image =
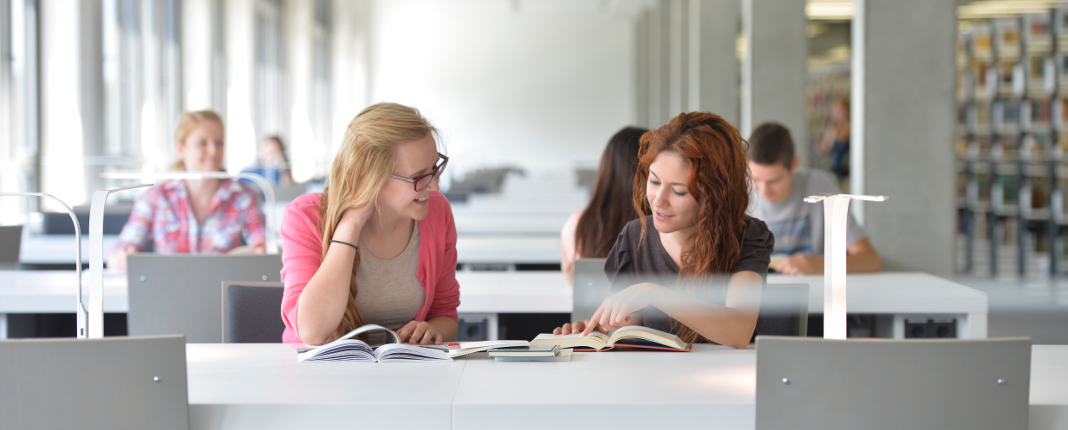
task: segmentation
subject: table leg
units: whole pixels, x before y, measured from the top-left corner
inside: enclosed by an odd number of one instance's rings
[[[7,314],[3,313],[0,313],[0,340],[8,338],[8,333]]]
[[[961,324],[957,325],[962,328],[962,329],[958,336],[959,338],[982,339],[987,338],[987,323],[988,313],[970,313],[965,316]]]

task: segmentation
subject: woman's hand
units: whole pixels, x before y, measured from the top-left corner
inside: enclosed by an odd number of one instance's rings
[[[581,320],[573,323],[566,323],[561,327],[555,328],[552,334],[557,335],[577,334],[583,332],[587,325],[588,321],[586,320]],[[619,327],[607,327],[596,324],[595,330],[602,332],[607,334],[608,331],[615,329]]]
[[[107,267],[109,270],[122,271],[127,271],[127,258],[128,254],[138,252],[137,248],[133,246],[129,246],[124,249],[119,249],[110,254],[107,261]]]
[[[632,314],[653,304],[657,295],[662,288],[658,285],[650,283],[642,283],[633,285],[605,299],[602,304],[593,315],[582,332],[584,336],[590,333],[599,326],[612,330],[625,326],[634,324]]]
[[[441,344],[443,337],[430,323],[423,321],[411,321],[396,332],[400,338],[400,342],[407,342],[413,345],[417,343],[424,345],[431,343],[437,344]]]
[[[333,237],[337,240],[343,241],[354,245],[358,242],[361,231],[375,211],[372,204],[362,208],[349,208],[344,211],[335,230]]]

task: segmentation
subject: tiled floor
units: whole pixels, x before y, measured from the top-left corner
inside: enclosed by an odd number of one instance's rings
[[[1068,344],[1068,278],[1064,277],[1055,279],[1006,277],[993,279],[984,277],[960,276],[955,280],[964,285],[986,292],[989,298],[988,337],[1001,337],[1029,336],[1035,344]]]

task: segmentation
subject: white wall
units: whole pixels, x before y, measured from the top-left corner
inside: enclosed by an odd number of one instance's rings
[[[577,164],[595,166],[610,136],[619,129],[634,122],[634,11],[622,11],[598,0],[459,0],[446,2],[413,0],[380,0],[373,3],[371,42],[371,102],[390,101],[418,107],[434,124],[445,131],[452,173],[501,164],[519,165],[532,171],[569,169]]]

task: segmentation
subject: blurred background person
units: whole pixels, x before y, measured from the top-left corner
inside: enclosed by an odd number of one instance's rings
[[[151,239],[154,252],[164,254],[193,253],[227,253],[247,245],[253,253],[265,253],[265,237],[264,216],[257,204],[256,194],[247,186],[231,179],[206,179],[170,180],[151,187],[136,200],[127,223],[123,228],[108,260],[108,269],[126,270],[126,254],[145,251]],[[181,159],[174,165],[174,169],[192,172],[222,172],[225,157],[224,126],[220,117],[212,110],[183,113],[179,120],[175,134],[175,144]]]
[[[578,258],[606,258],[614,244],[619,233],[627,223],[637,218],[638,214],[631,202],[633,194],[633,180],[638,164],[638,154],[641,136],[649,130],[636,127],[626,127],[613,135],[603,153],[590,201],[585,209],[574,213],[569,217],[561,231],[562,251],[561,270],[571,284],[574,260]]]
[[[272,135],[261,141],[258,147],[256,160],[253,164],[243,169],[241,173],[250,173],[259,175],[263,177],[272,185],[289,185],[293,183],[289,165],[289,161],[286,153],[284,144],[280,136]]]

